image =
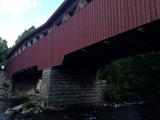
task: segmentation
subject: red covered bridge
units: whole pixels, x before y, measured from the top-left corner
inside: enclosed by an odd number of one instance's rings
[[[8,66],[8,72],[11,79],[12,75],[17,72],[30,67],[37,66],[39,70],[41,70],[48,67],[61,65],[63,62],[64,56],[78,50],[83,48],[97,43],[106,39],[128,31],[159,19],[160,17],[160,0],[90,0],[83,2],[84,6],[82,5],[77,6],[78,0],[65,0],[64,2],[57,10],[49,19],[46,23],[41,26],[27,37],[13,49],[9,56],[10,60]],[[38,42],[33,43],[34,39],[37,39]],[[24,45],[24,50],[22,49]]]
[[[158,34],[160,33],[160,0],[65,0],[63,3],[56,11],[48,20],[48,21],[34,31],[26,37],[17,45],[14,48],[9,54],[8,73],[10,79],[14,79],[14,75],[19,74],[24,71],[28,69],[32,69],[34,66],[39,71],[52,67],[56,67],[66,65],[70,66],[79,65],[83,65],[80,63],[91,66],[101,66],[100,63],[106,63],[116,58],[135,54],[159,48]]]

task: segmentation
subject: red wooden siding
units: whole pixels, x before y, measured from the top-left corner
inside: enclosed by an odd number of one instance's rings
[[[9,62],[8,67],[9,75],[11,79],[12,74],[23,69],[28,68],[34,66],[38,66],[39,70],[49,67],[54,66],[61,65],[64,57],[64,55],[68,54],[74,51],[90,45],[105,39],[111,37],[129,30],[144,24],[151,22],[160,18],[160,0],[93,0],[92,2],[78,12],[54,31],[49,34],[44,38],[24,51],[16,57],[11,61]]]

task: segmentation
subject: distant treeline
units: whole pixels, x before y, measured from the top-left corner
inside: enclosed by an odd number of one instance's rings
[[[15,45],[13,45],[13,46],[9,48],[7,45],[7,40],[4,39],[0,37],[0,70],[2,70],[1,66],[2,68],[2,66],[6,66],[7,60],[5,59],[7,55],[12,49],[13,47],[14,49],[14,46],[18,44],[20,41],[24,40],[25,37],[34,30],[36,29],[34,28],[36,27],[32,26],[31,27],[25,30],[24,29],[24,33],[23,31],[22,34],[18,36],[17,40],[15,41]]]
[[[9,49],[7,45],[7,42],[4,38],[3,40],[0,36],[0,70],[2,70],[2,68],[1,67],[6,65],[6,59],[5,61],[6,56],[8,53]]]

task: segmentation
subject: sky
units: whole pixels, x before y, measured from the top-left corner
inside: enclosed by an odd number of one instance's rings
[[[47,21],[48,19],[61,4],[64,0],[0,0],[0,37],[7,40],[8,41],[7,43],[9,47],[13,46],[15,42],[15,41],[18,37],[24,30],[29,28],[34,25],[36,28],[38,27]]]

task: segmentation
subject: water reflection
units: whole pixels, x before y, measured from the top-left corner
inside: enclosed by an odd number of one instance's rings
[[[8,101],[4,100],[0,100],[0,120],[10,120],[9,117],[9,116],[3,114],[4,111],[5,113],[5,111],[9,106],[9,105]]]
[[[6,110],[9,105],[8,101],[6,100],[0,100],[0,113],[2,113]]]

